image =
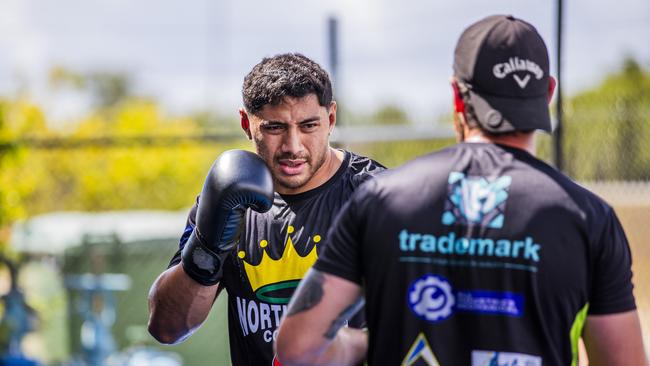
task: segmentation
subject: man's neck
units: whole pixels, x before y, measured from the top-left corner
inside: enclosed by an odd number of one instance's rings
[[[479,129],[474,128],[470,129],[466,129],[464,142],[474,143],[478,142],[499,144],[521,149],[533,155],[536,153],[536,140],[534,132],[522,132],[514,134],[494,135],[486,135]]]

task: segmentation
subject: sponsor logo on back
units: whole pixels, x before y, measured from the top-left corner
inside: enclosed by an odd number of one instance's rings
[[[428,366],[439,366],[439,363],[428,342],[425,335],[421,332],[416,338],[403,360],[400,366],[410,366],[418,364],[424,364]]]
[[[472,366],[542,366],[542,357],[520,353],[503,352],[479,350],[472,350]]]
[[[458,224],[468,226],[476,225],[489,228],[499,229],[503,227],[505,217],[504,212],[509,189],[512,179],[509,175],[493,178],[478,176],[468,176],[460,172],[451,172],[448,178],[448,195],[442,217],[442,224],[449,226]]]
[[[455,311],[467,312],[477,314],[510,316],[517,317],[523,315],[524,299],[522,294],[504,291],[466,290],[454,290],[450,282],[442,276],[431,274],[427,274],[412,282],[407,293],[407,302],[415,315],[432,323],[440,322],[452,316]]]

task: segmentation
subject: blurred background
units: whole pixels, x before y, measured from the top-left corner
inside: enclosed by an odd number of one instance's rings
[[[31,360],[44,365],[171,365],[229,364],[224,295],[218,301],[207,323],[189,340],[178,346],[158,346],[146,331],[148,289],[174,253],[189,209],[213,160],[225,149],[251,147],[237,125],[243,77],[263,57],[285,52],[300,52],[322,64],[331,74],[340,108],[335,143],[394,167],[414,157],[452,144],[451,91],[448,84],[455,42],[466,25],[494,13],[510,13],[534,24],[548,43],[553,75],[560,73],[561,109],[556,97],[551,107],[562,128],[560,137],[543,136],[538,155],[602,196],[615,207],[627,232],[633,250],[636,294],[646,338],[650,336],[650,172],[650,4],[647,0],[577,0],[564,2],[511,0],[438,2],[419,0],[387,1],[207,0],[161,1],[1,0],[0,5],[0,289],[0,355]]]

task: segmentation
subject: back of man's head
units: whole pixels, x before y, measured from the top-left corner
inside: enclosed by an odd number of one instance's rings
[[[266,105],[279,105],[285,97],[300,98],[312,93],[316,95],[321,106],[328,107],[332,100],[332,88],[330,79],[326,71],[315,62],[301,54],[295,53],[287,53],[265,58],[253,68],[244,80],[242,91],[244,106],[249,113],[256,114]]]
[[[465,105],[468,116],[482,130],[491,134],[501,134],[522,131],[526,132],[539,129],[548,132],[552,130],[548,106],[548,98],[550,78],[549,73],[549,60],[546,45],[536,29],[529,23],[509,15],[494,15],[483,19],[471,25],[462,33],[456,47],[454,57],[454,76]]]

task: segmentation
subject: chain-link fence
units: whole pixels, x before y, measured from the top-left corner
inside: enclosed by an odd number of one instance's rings
[[[564,108],[564,135],[563,139],[565,170],[568,175],[580,181],[650,181],[650,148],[647,143],[650,139],[650,74],[644,72],[636,62],[628,60],[621,71],[611,75],[596,88],[578,95],[567,101]]]

